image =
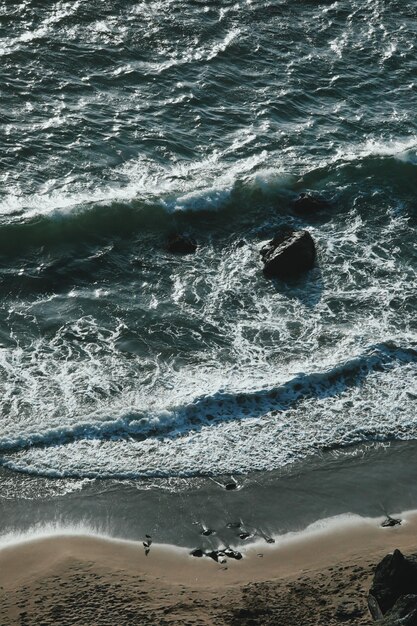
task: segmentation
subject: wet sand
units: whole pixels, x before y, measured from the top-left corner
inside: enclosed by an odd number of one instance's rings
[[[373,623],[367,609],[366,598],[375,565],[387,553],[398,547],[407,554],[417,550],[417,512],[402,514],[404,521],[401,526],[384,529],[378,526],[381,520],[356,518],[337,519],[311,527],[305,532],[278,538],[273,546],[261,541],[244,548],[242,561],[227,559],[227,563],[220,564],[207,557],[199,558],[191,557],[187,549],[152,544],[147,555],[141,543],[115,540],[94,536],[59,535],[22,541],[0,548],[0,622],[1,626],[28,625],[142,625],[152,624],[203,625],[288,625],[292,623],[311,625],[348,623],[360,625]]]

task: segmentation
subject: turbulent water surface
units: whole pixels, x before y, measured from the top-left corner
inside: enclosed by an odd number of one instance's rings
[[[0,292],[0,465],[14,472],[61,479],[211,476],[275,470],[331,450],[354,450],[354,444],[417,438],[417,358],[417,245],[417,7],[415,0],[253,1],[152,0],[133,2],[87,0],[43,2],[26,0],[0,6]],[[318,266],[299,280],[286,283],[264,279],[259,250],[283,223],[309,230],[318,244]],[[320,193],[330,201],[330,208],[312,220],[295,216],[290,203],[305,190]],[[196,255],[174,256],[164,248],[167,235],[176,230],[192,235],[199,242]]]

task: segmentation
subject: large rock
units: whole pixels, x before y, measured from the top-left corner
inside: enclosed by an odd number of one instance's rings
[[[314,241],[309,232],[305,230],[297,231],[291,228],[287,227],[281,230],[261,251],[261,256],[264,263],[263,273],[269,277],[277,277],[282,279],[295,277],[305,272],[313,267],[315,262],[316,254]]]
[[[400,597],[411,594],[417,594],[417,558],[414,556],[406,557],[397,549],[393,554],[389,554],[383,558],[381,562],[377,565],[372,586],[370,590],[370,597],[369,606],[374,619],[378,619],[379,615],[377,610],[371,610],[376,601],[382,615],[385,615],[395,604]]]
[[[413,594],[405,595],[399,598],[392,609],[388,611],[382,620],[378,621],[378,626],[417,626],[417,595]]]

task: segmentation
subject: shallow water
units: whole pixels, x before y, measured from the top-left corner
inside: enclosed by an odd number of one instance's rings
[[[95,534],[141,540],[149,533],[155,542],[189,547],[217,548],[223,544],[242,548],[255,542],[269,543],[272,537],[277,541],[289,532],[302,531],[319,520],[323,528],[341,524],[346,513],[361,516],[351,520],[357,525],[361,519],[371,519],[375,529],[388,514],[403,518],[402,511],[415,507],[417,493],[414,462],[416,451],[416,442],[398,442],[390,445],[357,447],[353,454],[331,452],[279,470],[232,477],[221,475],[214,478],[190,478],[115,480],[53,481],[25,474],[15,475],[5,469],[1,471],[2,491],[0,514],[2,522],[2,542],[16,540],[22,536],[68,532]],[[225,489],[234,483],[235,489]]]
[[[48,478],[49,497],[66,492],[88,495],[89,481],[100,478],[99,490],[114,490],[112,479],[180,481],[188,477],[242,475],[296,470],[299,463],[318,463],[329,450],[355,456],[358,445],[416,440],[417,359],[416,324],[417,131],[415,118],[417,9],[414,2],[211,2],[177,0],[130,3],[85,1],[41,3],[28,0],[0,7],[1,150],[0,163],[0,461],[4,469],[2,494],[24,494],[21,474],[32,475],[42,500],[41,482]],[[263,243],[283,224],[309,229],[318,246],[318,266],[298,281],[280,283],[264,279],[259,253]],[[329,210],[310,220],[295,216],[290,205],[300,192],[321,192],[331,203]],[[189,232],[199,243],[196,255],[175,258],[164,250],[166,235],[175,230]]]

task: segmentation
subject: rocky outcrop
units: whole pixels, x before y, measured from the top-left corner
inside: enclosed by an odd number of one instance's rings
[[[417,557],[414,556],[406,557],[397,549],[393,553],[385,556],[376,568],[372,588],[371,586],[368,603],[372,616],[377,620],[386,615],[396,604],[398,600],[404,596],[414,595],[417,594]]]
[[[399,598],[391,610],[387,612],[383,619],[377,622],[379,626],[417,626],[417,595],[413,594],[405,595]]]
[[[195,240],[188,236],[183,234],[174,233],[169,236],[166,245],[166,251],[176,254],[190,254],[195,252],[197,248],[197,244]]]
[[[268,277],[276,277],[282,279],[296,277],[312,268],[314,266],[316,255],[315,244],[313,239],[308,231],[304,230],[297,231],[291,228],[287,227],[281,230],[267,245],[262,248],[261,255],[264,265],[263,272]]]

